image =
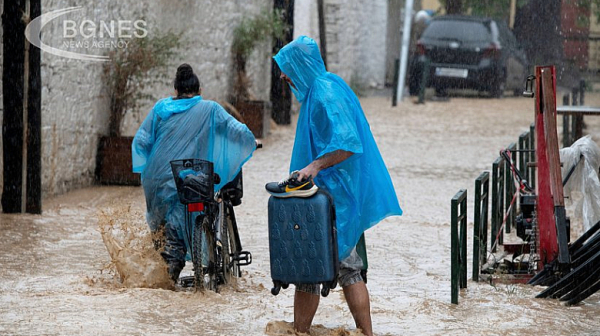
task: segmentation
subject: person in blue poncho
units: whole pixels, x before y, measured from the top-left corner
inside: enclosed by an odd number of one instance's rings
[[[185,237],[185,207],[179,200],[170,164],[172,160],[193,158],[207,160],[213,162],[215,171],[220,177],[220,183],[215,185],[215,191],[234,179],[240,171],[242,166],[251,156],[256,147],[256,140],[247,126],[237,121],[216,102],[202,99],[200,81],[189,64],[183,64],[178,67],[174,82],[175,96],[166,98],[157,102],[144,121],[135,135],[132,145],[132,154],[133,172],[140,173],[147,206],[146,220],[152,232],[158,235],[155,240],[160,246],[164,240],[164,248],[161,253],[168,266],[170,276],[176,281],[185,264],[189,243]]]
[[[293,179],[302,181],[311,178],[318,187],[326,190],[332,195],[336,207],[338,248],[341,263],[339,281],[357,326],[365,335],[372,335],[369,295],[360,273],[363,263],[356,251],[356,245],[363,232],[389,216],[402,214],[392,182],[357,97],[346,83],[338,76],[326,70],[317,45],[312,38],[300,36],[280,50],[274,58],[282,72],[281,76],[290,86],[301,106],[291,160],[290,171],[297,171]],[[302,285],[296,286],[294,305],[294,328],[300,332],[308,332],[319,303],[319,285]]]

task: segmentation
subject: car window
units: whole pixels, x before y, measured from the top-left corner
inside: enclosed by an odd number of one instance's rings
[[[516,39],[506,24],[502,22],[499,22],[498,25],[499,28],[501,33],[500,36],[502,40],[503,45],[507,45],[511,47],[516,49],[518,46]]]
[[[480,22],[462,21],[439,20],[437,21],[432,21],[423,33],[422,38],[440,39],[451,40],[456,40],[466,42],[472,42],[489,41],[492,39],[490,29]]]

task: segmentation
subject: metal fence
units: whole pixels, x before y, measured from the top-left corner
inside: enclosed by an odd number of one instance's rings
[[[451,265],[451,302],[458,305],[458,298],[459,288],[467,288],[467,262],[466,258],[467,252],[467,190],[462,189],[451,199],[451,252],[452,256]]]
[[[474,194],[475,198],[474,211],[473,249],[473,257],[472,278],[475,282],[479,281],[479,275],[481,266],[485,264],[487,257],[488,224],[489,176],[489,172],[483,172],[475,181],[475,190]]]
[[[504,233],[510,233],[516,222],[516,218],[519,212],[518,193],[510,163],[504,157],[500,156],[492,163],[492,172],[483,171],[475,181],[474,204],[473,249],[472,276],[473,281],[479,281],[482,268],[486,263],[489,253],[496,253],[499,246],[503,245]],[[462,189],[452,198],[451,205],[451,303],[458,304],[459,289],[467,287],[467,262],[466,258],[467,242],[467,193],[466,189]],[[521,176],[531,187],[535,186],[535,133],[534,125],[531,123],[529,131],[522,133],[519,137],[517,143],[511,143],[507,148],[510,153],[509,157]],[[488,214],[491,221],[488,228]]]

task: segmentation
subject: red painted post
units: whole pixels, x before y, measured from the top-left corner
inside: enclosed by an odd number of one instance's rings
[[[535,122],[537,165],[537,188],[536,192],[538,196],[537,205],[537,215],[539,231],[539,249],[540,263],[537,265],[539,270],[543,269],[543,266],[556,258],[558,254],[558,247],[556,227],[554,212],[554,202],[552,196],[550,165],[548,154],[548,146],[544,121],[544,114],[547,108],[544,104],[545,99],[544,95],[555,93],[555,70],[554,66],[536,66]],[[550,82],[554,87],[549,88],[543,87]],[[556,118],[556,114],[552,117]]]

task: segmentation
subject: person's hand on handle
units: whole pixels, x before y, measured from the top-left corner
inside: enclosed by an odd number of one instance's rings
[[[321,169],[318,168],[317,164],[314,163],[316,162],[313,162],[298,172],[298,175],[297,180],[299,181],[303,181],[307,179],[312,179],[317,176]]]
[[[312,179],[322,170],[340,163],[348,158],[354,154],[351,152],[340,150],[336,150],[336,151],[325,154],[312,162],[307,166],[298,172],[298,181],[302,181],[307,178]]]

